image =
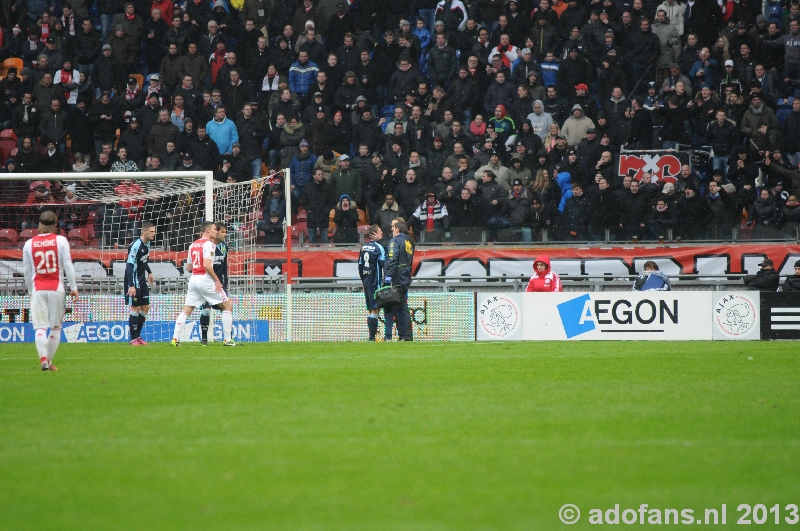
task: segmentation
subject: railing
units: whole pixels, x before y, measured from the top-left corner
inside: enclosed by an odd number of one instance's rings
[[[522,292],[527,288],[528,277],[488,276],[475,276],[463,277],[440,276],[436,277],[415,277],[410,287],[411,291],[431,291],[452,292],[475,291],[499,291]],[[742,280],[744,274],[731,273],[726,275],[696,274],[688,274],[670,278],[673,291],[724,291],[734,289],[745,290]],[[630,291],[636,275],[572,275],[561,277],[564,291],[586,292],[619,291]],[[356,292],[364,290],[361,282],[358,278],[332,277],[301,277],[296,279],[295,292],[338,292],[347,291]]]
[[[668,229],[658,233],[644,232],[641,237],[622,237],[609,229],[605,229],[596,239],[560,239],[553,230],[527,230],[516,228],[503,229],[492,231],[478,227],[472,228],[461,227],[448,229],[437,229],[415,235],[417,245],[439,245],[446,246],[471,245],[506,245],[513,246],[536,245],[581,245],[598,244],[627,245],[641,243],[678,244],[682,243],[703,244],[730,244],[750,242],[765,242],[788,243],[800,242],[800,224],[791,223],[780,228],[773,226],[759,226],[746,230],[736,226],[715,226],[706,228],[701,234],[690,237],[684,237],[675,229]],[[305,249],[324,248],[328,247],[347,248],[365,243],[365,235],[360,233],[358,242],[346,244],[309,244],[302,237],[295,242]],[[258,248],[266,250],[281,249],[283,245],[264,246],[258,244]],[[385,239],[390,237],[384,233]]]
[[[466,277],[438,276],[434,277],[415,277],[410,289],[416,291],[462,292],[467,291],[502,291],[523,292],[528,284],[528,276],[511,277],[505,276],[472,276]],[[723,275],[701,274],[689,274],[670,277],[673,291],[722,291],[734,289],[745,290],[742,280],[744,274],[731,273]],[[561,277],[565,291],[629,291],[637,275],[573,275]],[[358,292],[363,290],[361,280],[351,277],[293,277],[296,292]],[[255,288],[256,293],[282,293],[285,289],[285,276],[234,276],[229,279],[229,291],[234,294]],[[103,278],[79,277],[78,282],[79,292],[89,294],[121,294],[123,290],[123,277],[110,276]],[[189,277],[156,278],[151,290],[151,294],[186,292]],[[28,293],[22,277],[0,279],[0,295],[24,295]]]

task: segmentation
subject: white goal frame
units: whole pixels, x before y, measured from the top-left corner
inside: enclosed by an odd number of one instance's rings
[[[174,194],[189,193],[203,191],[205,212],[203,221],[215,221],[215,184],[223,185],[226,183],[215,183],[213,171],[159,171],[155,172],[103,172],[25,173],[0,173],[0,183],[11,182],[19,182],[32,183],[36,181],[61,181],[65,183],[87,181],[101,181],[109,183],[117,183],[121,181],[129,181],[141,183],[167,180],[174,181]],[[77,199],[79,203],[94,203],[103,201],[95,197],[82,195],[79,190]],[[56,208],[66,204],[60,200],[41,204],[41,206],[52,206]],[[171,193],[168,182],[164,189],[157,192],[160,196]],[[102,253],[107,248],[102,244],[96,249]],[[145,190],[143,197],[147,197],[153,190]],[[101,195],[103,191],[108,189],[100,189]],[[37,203],[29,206],[36,207]]]
[[[204,179],[205,197],[206,221],[213,221],[213,209],[214,171],[162,171],[160,172],[76,172],[54,173],[0,173],[0,181],[27,181],[32,182],[38,180],[53,181],[51,180],[82,181],[101,180],[105,181],[114,180],[155,180],[175,178],[180,179]]]

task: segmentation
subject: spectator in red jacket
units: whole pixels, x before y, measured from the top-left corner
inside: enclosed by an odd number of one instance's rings
[[[563,290],[561,281],[559,276],[551,270],[549,257],[545,255],[540,255],[536,257],[533,266],[534,272],[529,281],[526,292],[562,292]]]

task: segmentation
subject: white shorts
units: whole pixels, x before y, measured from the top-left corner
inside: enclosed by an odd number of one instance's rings
[[[66,293],[55,291],[35,291],[31,298],[31,319],[34,329],[50,328],[61,327],[65,311],[65,307]]]
[[[193,275],[190,279],[188,285],[188,289],[185,302],[186,306],[198,307],[207,302],[209,305],[214,306],[228,300],[228,295],[223,291],[216,291],[214,281],[210,276],[204,275]]]

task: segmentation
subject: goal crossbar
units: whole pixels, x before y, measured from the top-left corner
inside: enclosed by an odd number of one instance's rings
[[[125,180],[144,181],[167,180],[171,181],[180,179],[191,180],[202,180],[205,191],[205,221],[213,221],[214,206],[213,191],[215,184],[213,171],[168,171],[163,172],[90,172],[68,173],[6,173],[0,174],[0,181],[27,181],[46,180],[69,181],[120,181]],[[178,193],[182,193],[181,187],[176,185],[171,191]]]

